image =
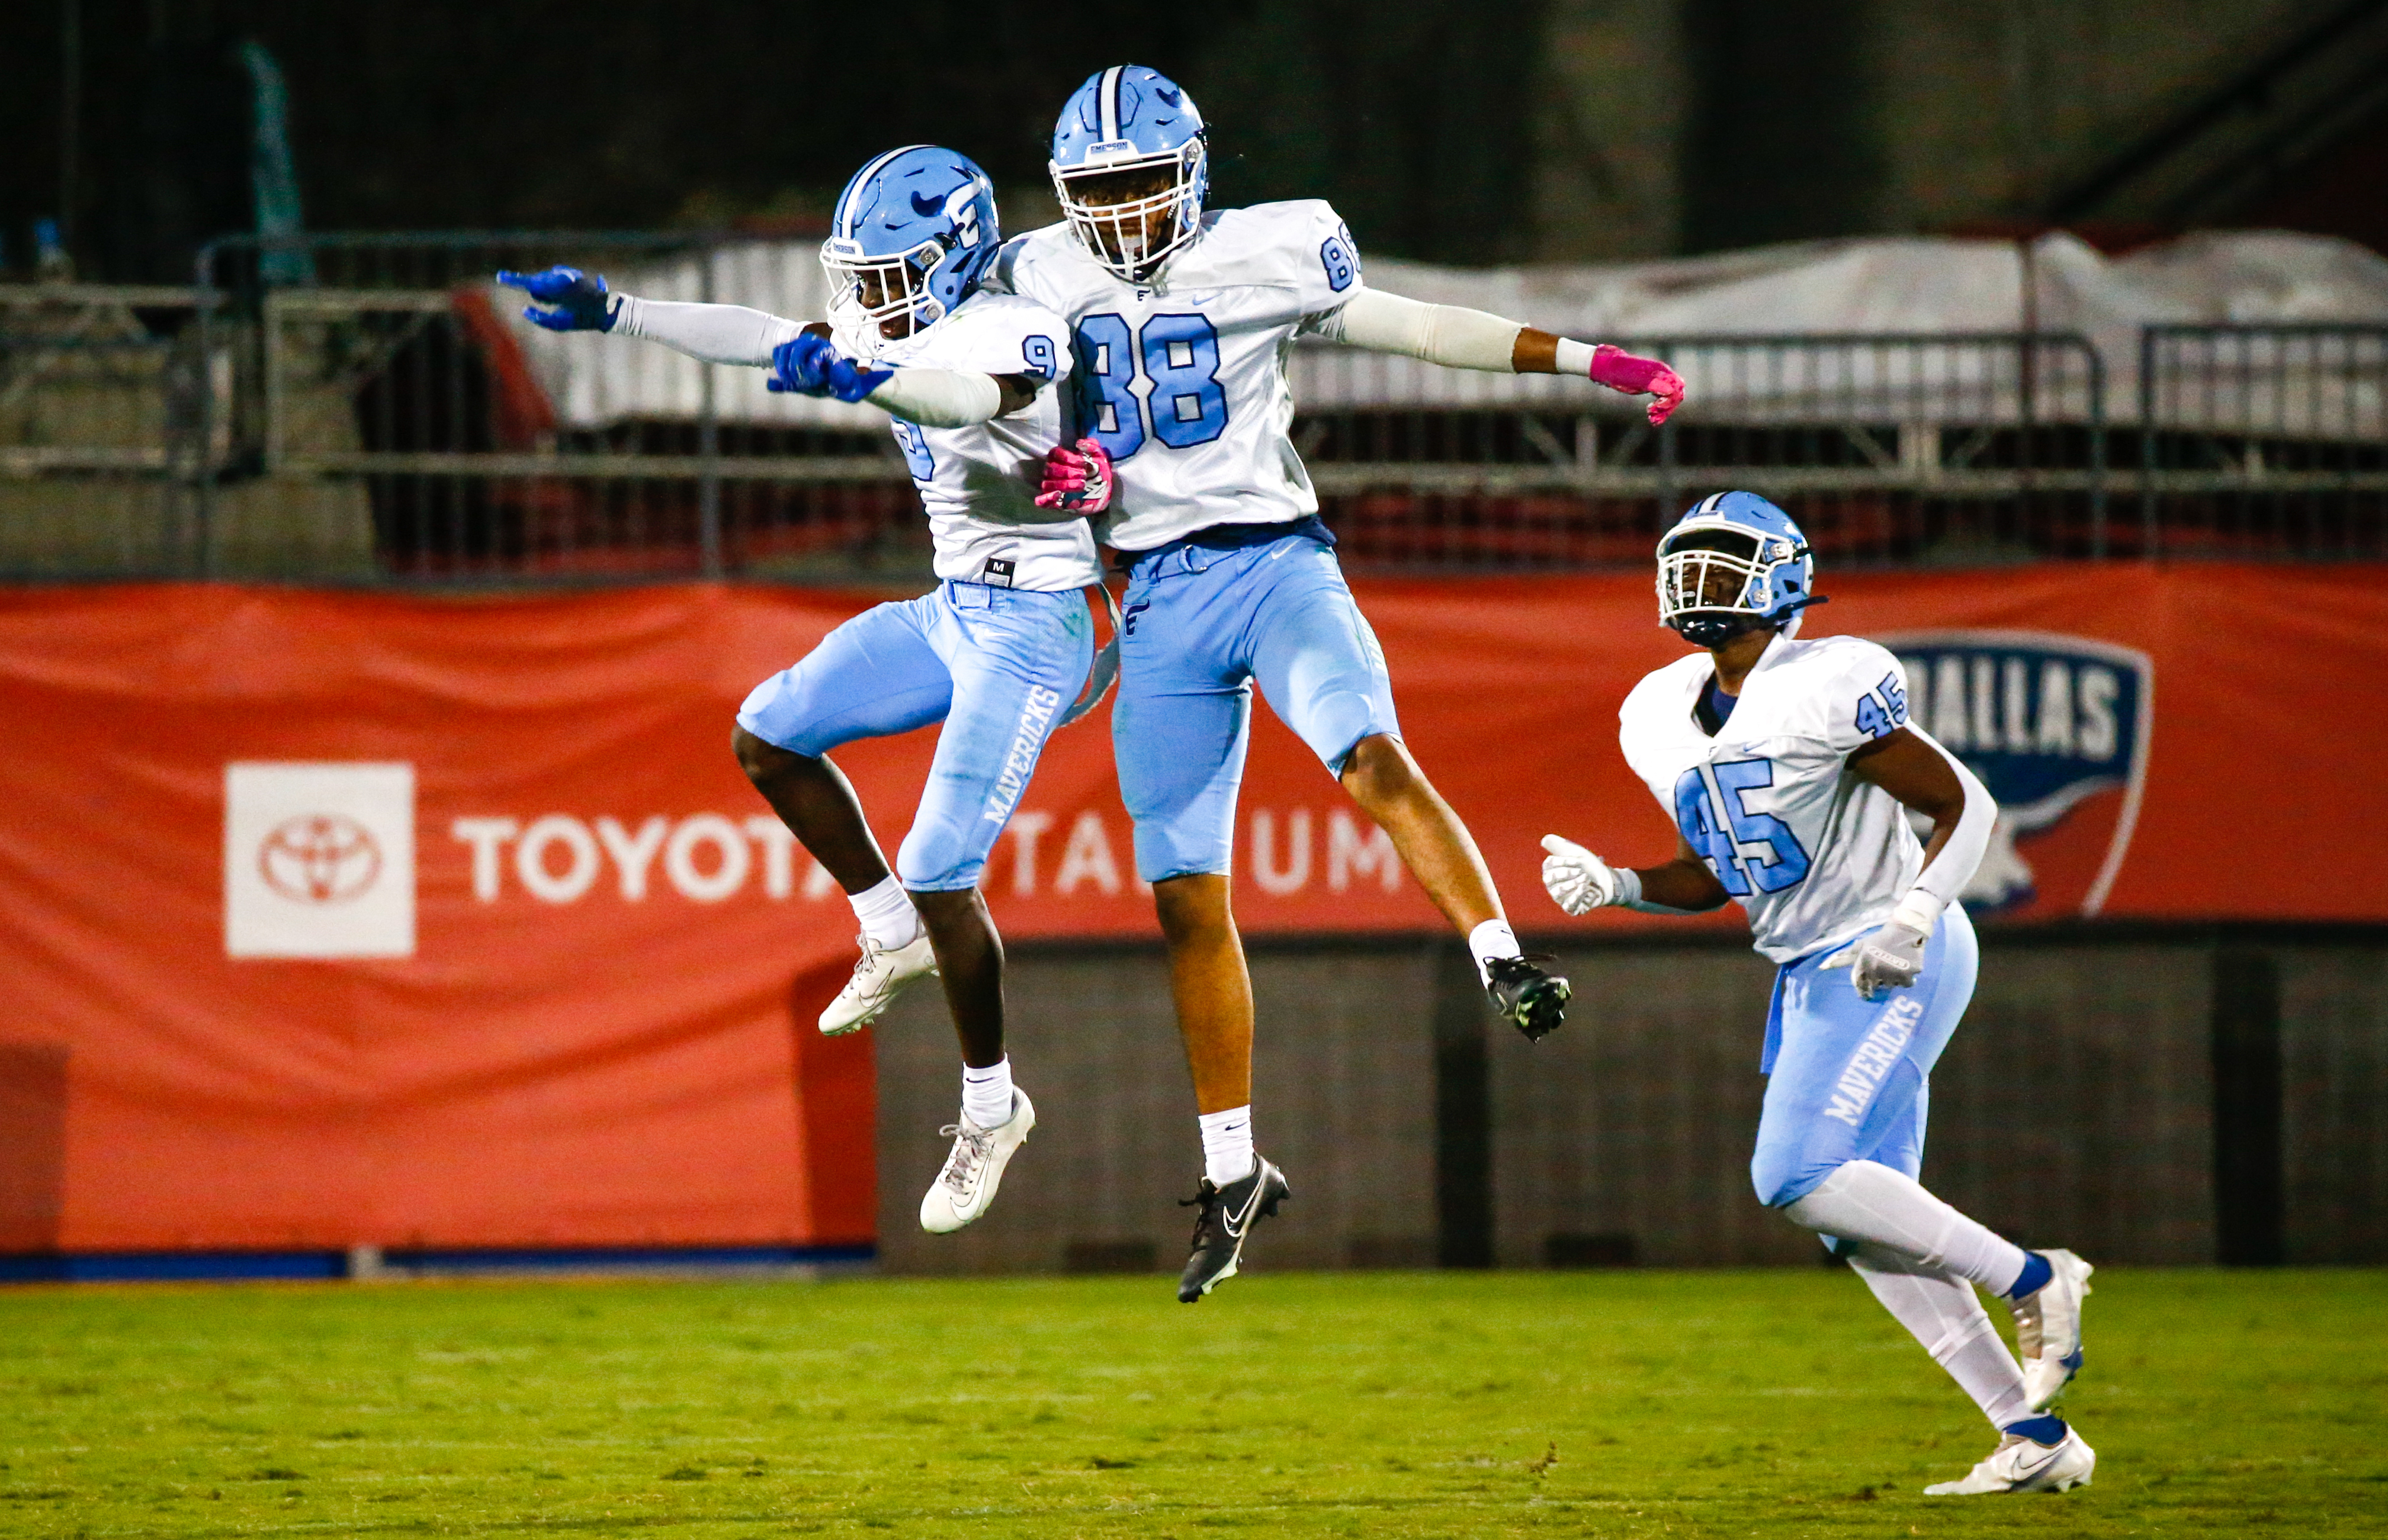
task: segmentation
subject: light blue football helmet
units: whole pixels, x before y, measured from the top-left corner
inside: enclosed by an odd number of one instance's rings
[[[914,145],[883,154],[859,170],[839,196],[820,257],[830,287],[830,319],[841,348],[852,356],[873,357],[884,340],[912,335],[947,315],[976,289],[1002,243],[992,182],[972,159],[949,149]]]
[[[1083,83],[1066,104],[1056,125],[1049,168],[1060,206],[1089,255],[1108,270],[1132,283],[1148,275],[1170,255],[1198,235],[1208,188],[1206,128],[1197,107],[1181,88],[1154,69],[1124,64],[1101,70]]]
[[[1810,545],[1797,524],[1776,505],[1752,492],[1732,491],[1711,495],[1696,504],[1658,543],[1658,591],[1661,622],[1698,647],[1717,647],[1742,632],[1762,625],[1796,636],[1802,610],[1823,600],[1813,593],[1813,564]]]

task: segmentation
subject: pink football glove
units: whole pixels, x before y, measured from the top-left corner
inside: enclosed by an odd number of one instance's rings
[[[1679,375],[1662,361],[1632,355],[1609,343],[1595,347],[1589,371],[1591,380],[1625,394],[1652,394],[1655,398],[1646,410],[1652,425],[1661,425],[1684,398],[1685,385]]]
[[[1099,513],[1109,509],[1115,496],[1116,481],[1110,456],[1094,438],[1081,438],[1074,447],[1058,446],[1048,452],[1036,506],[1088,514]]]

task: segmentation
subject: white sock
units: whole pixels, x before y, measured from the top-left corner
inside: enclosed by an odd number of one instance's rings
[[[1520,957],[1522,953],[1511,927],[1505,920],[1496,919],[1481,923],[1468,933],[1467,943],[1478,966],[1480,982],[1489,983],[1489,965],[1494,959]]]
[[[921,933],[919,918],[910,898],[896,877],[892,874],[878,884],[859,893],[848,894],[848,901],[864,932],[883,949],[899,948],[911,942]]]
[[[980,1129],[994,1129],[1009,1122],[1013,1115],[1013,1086],[1008,1055],[994,1066],[981,1068],[965,1066],[963,1072],[962,1117]]]
[[[1860,1243],[1847,1260],[1881,1303],[1920,1342],[1933,1359],[1947,1370],[1999,1430],[2035,1416],[2027,1403],[2020,1368],[1997,1332],[1972,1284],[1941,1269],[1927,1268],[1897,1252],[1873,1243]]]
[[[1205,1176],[1219,1189],[1251,1175],[1258,1162],[1253,1141],[1251,1107],[1248,1105],[1226,1111],[1200,1115],[1199,1119],[1205,1163]]]
[[[1933,1195],[1916,1180],[1878,1163],[1860,1160],[1839,1166],[1813,1191],[1783,1209],[1796,1222],[1827,1235],[1885,1246],[1929,1268],[1966,1280],[2001,1295],[2018,1281],[2027,1261],[2025,1252]]]

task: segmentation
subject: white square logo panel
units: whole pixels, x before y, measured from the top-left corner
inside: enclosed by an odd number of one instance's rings
[[[413,765],[402,763],[250,763],[227,764],[224,839],[225,946],[230,957],[335,958],[412,956],[415,949],[414,785]]]

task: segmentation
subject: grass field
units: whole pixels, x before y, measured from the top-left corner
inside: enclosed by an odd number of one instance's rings
[[[640,1282],[28,1289],[0,1293],[0,1533],[16,1536],[665,1533],[691,1537],[825,1533],[979,1535],[1499,1535],[2388,1534],[2388,1274],[2100,1271],[2089,1361],[2067,1408],[2102,1456],[2095,1487],[2062,1497],[1924,1499],[1921,1484],[1961,1473],[1991,1446],[1988,1428],[1852,1279],[1823,1271],[1248,1275],[1195,1309],[1175,1304],[1167,1279],[698,1283]]]

